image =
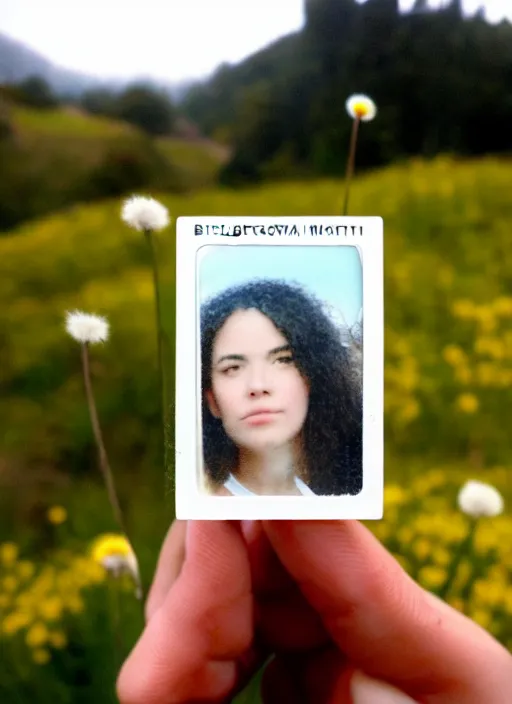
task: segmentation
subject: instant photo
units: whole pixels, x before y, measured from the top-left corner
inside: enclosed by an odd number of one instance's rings
[[[380,519],[383,512],[383,223],[380,217],[355,218],[351,217],[179,217],[177,224],[176,432],[176,516],[180,519]]]

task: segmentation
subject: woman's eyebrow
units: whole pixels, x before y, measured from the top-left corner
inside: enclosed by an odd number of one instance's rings
[[[292,352],[290,344],[286,344],[275,348],[269,351],[268,356],[270,356],[283,352]]]
[[[215,362],[215,366],[219,365],[221,362],[229,360],[232,361],[247,361],[247,357],[245,355],[235,354],[228,354],[222,356]],[[284,352],[291,352],[291,347],[289,344],[285,344],[272,349],[268,352],[267,356],[272,356]]]
[[[234,354],[227,354],[229,355],[224,355],[219,358],[215,363],[215,367],[216,366],[222,362],[227,360],[244,361],[247,359],[244,355]]]

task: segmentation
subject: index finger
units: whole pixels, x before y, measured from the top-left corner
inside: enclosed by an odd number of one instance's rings
[[[288,571],[297,581],[308,600],[320,614],[332,638],[353,663],[372,676],[395,685],[408,694],[433,704],[452,702],[460,704],[503,704],[505,695],[512,682],[512,657],[499,643],[477,625],[424,590],[408,576],[399,564],[364,526],[356,521],[264,521],[264,528],[279,558]]]
[[[146,602],[145,609],[145,613],[146,621],[149,621],[153,615],[162,605],[170,589],[176,580],[182,568],[185,558],[185,540],[187,525],[187,521],[179,520],[175,519],[171,525],[165,538],[160,552],[154,577]]]
[[[220,701],[230,694],[254,665],[252,658],[257,656],[253,649],[253,622],[250,571],[245,548],[239,529],[233,521],[190,521],[187,528],[184,564],[178,577],[167,594],[162,604],[149,621],[142,635],[118,674],[117,689],[119,700],[124,704],[168,704],[189,701]]]

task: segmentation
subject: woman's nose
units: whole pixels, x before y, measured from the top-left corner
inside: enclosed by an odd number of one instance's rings
[[[268,376],[263,369],[257,369],[251,370],[248,380],[248,390],[251,396],[262,395],[270,392],[270,388],[268,380]]]

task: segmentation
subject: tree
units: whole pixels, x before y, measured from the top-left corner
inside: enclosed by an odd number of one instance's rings
[[[43,78],[37,75],[33,75],[25,79],[18,84],[18,91],[19,99],[27,105],[38,108],[49,108],[54,107],[60,103],[53,93],[49,83]]]
[[[133,84],[120,94],[113,104],[113,116],[133,124],[149,134],[155,136],[168,134],[172,131],[177,115],[176,110],[168,95],[145,84]]]
[[[92,89],[84,92],[80,101],[80,104],[83,109],[92,114],[108,116],[112,116],[114,112],[116,100],[115,94],[107,89],[100,88],[98,89]]]

